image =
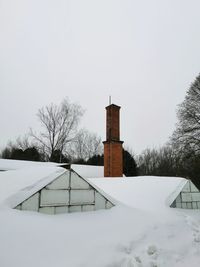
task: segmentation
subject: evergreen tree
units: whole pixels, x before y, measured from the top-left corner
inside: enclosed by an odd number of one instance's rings
[[[85,163],[89,165],[103,166],[104,164],[104,156],[102,155],[94,155],[93,157],[89,158],[87,162]]]
[[[129,176],[137,176],[137,165],[134,158],[127,150],[123,149],[123,171],[124,175],[128,177]]]

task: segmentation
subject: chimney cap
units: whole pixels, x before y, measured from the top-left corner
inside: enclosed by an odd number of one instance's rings
[[[118,109],[122,108],[121,107],[115,104],[112,104],[108,106],[107,105],[106,109],[113,108],[111,107]]]

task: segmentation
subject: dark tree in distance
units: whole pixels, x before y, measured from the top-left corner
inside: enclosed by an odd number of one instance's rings
[[[21,149],[17,148],[13,148],[11,152],[11,159],[25,160],[24,159],[24,151]]]
[[[41,156],[39,152],[36,147],[32,147],[25,149],[23,152],[23,158],[24,160],[35,161],[41,161]]]
[[[123,149],[123,171],[124,175],[128,177],[129,176],[137,176],[138,174],[137,169],[137,165],[135,160],[133,156],[128,150]]]
[[[2,158],[7,159],[25,160],[32,161],[41,161],[41,156],[37,148],[33,147],[28,148],[24,150],[20,149],[22,148],[14,147],[6,147],[2,152]]]
[[[142,152],[137,159],[138,166],[139,170],[139,175],[143,175],[164,176],[175,176],[179,175],[180,171],[180,159],[173,149],[169,146],[164,146],[158,149],[147,149]]]
[[[128,150],[124,149],[123,150],[123,171],[124,175],[128,177],[129,176],[137,176],[137,165],[135,160],[133,156]],[[101,155],[95,155],[87,160],[86,162],[80,161],[78,162],[82,162],[80,163],[85,164],[99,166],[104,166],[104,156],[103,154]]]
[[[88,159],[86,163],[86,164],[90,165],[103,166],[104,166],[104,156],[102,155],[94,155],[94,156]]]
[[[64,163],[69,163],[70,161],[69,159],[58,150],[55,150],[51,156],[50,162],[51,160],[51,162]]]
[[[1,158],[6,159],[10,159],[11,157],[11,149],[8,147],[6,147],[6,148],[2,150],[1,154]]]

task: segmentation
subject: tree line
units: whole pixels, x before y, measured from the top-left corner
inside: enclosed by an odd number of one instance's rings
[[[1,153],[1,157],[5,159],[12,159],[38,161],[65,162],[82,164],[99,165],[103,165],[103,147],[101,138],[97,134],[89,132],[87,129],[79,129],[80,120],[84,113],[83,108],[77,104],[71,103],[65,98],[59,105],[53,104],[53,103],[38,110],[37,117],[40,123],[41,131],[37,132],[32,129],[30,129],[29,133],[22,137],[18,137],[14,142],[10,141]],[[124,173],[128,176],[133,176],[137,175],[137,166],[133,154],[126,149],[123,151]]]

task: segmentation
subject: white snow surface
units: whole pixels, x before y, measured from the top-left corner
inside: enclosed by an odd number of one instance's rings
[[[13,170],[21,169],[27,167],[52,167],[66,165],[61,163],[45,162],[27,161],[18,160],[4,159],[0,159],[0,171]]]
[[[146,212],[124,206],[117,206],[109,210],[104,210],[91,212],[57,215],[56,216],[40,214],[35,212],[25,212],[9,209],[0,209],[0,266],[5,267],[53,267],[57,266],[62,267],[136,267],[151,267],[155,266],[164,267],[199,267],[200,259],[200,217],[199,212],[195,211],[190,212],[186,211],[182,212],[174,209],[166,209],[165,212]]]
[[[65,170],[61,168],[51,167],[45,168],[41,167],[33,168],[34,167],[0,173],[0,196],[1,200],[0,213],[0,267],[7,267],[122,267],[200,267],[200,210],[182,210],[169,208],[166,202],[170,194],[178,190],[185,180],[180,178],[170,178],[146,177],[134,178],[91,179],[90,181],[117,200],[120,204],[109,210],[103,210],[92,212],[75,213],[58,215],[48,215],[32,212],[15,210],[6,205],[5,199],[11,196],[17,192],[26,192],[36,185],[51,179]]]
[[[84,178],[99,178],[104,177],[104,167],[102,166],[83,165],[76,164],[72,164],[71,167],[73,170]]]
[[[181,191],[187,181],[187,180],[183,178],[171,177],[167,177],[139,176],[141,177],[111,178],[103,178],[89,179],[91,183],[98,187],[113,198],[122,203],[137,209],[154,210],[161,209],[165,206],[170,206],[170,205]]]
[[[0,172],[0,204],[5,205],[12,207],[17,206],[21,202],[36,192],[44,186],[52,181],[61,174],[66,171],[64,168],[58,167],[43,167],[28,167],[15,170],[11,170],[2,172]]]

